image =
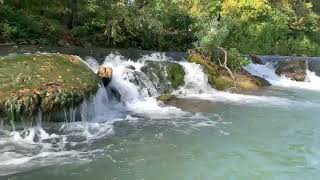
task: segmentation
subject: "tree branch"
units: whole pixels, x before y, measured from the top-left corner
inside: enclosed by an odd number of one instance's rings
[[[235,79],[232,72],[228,67],[227,65],[228,57],[227,51],[223,48],[219,47],[217,48],[224,53],[224,62],[222,65],[219,57],[218,58],[220,66],[226,69],[230,76],[233,80]]]

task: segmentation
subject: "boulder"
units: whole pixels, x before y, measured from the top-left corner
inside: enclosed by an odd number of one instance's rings
[[[299,81],[304,81],[306,77],[307,66],[307,62],[303,60],[286,60],[284,61],[279,61],[276,68],[276,74],[281,75],[283,75],[292,80]]]
[[[101,79],[105,87],[106,86],[110,83],[110,82],[112,78],[113,70],[111,67],[99,67],[97,74]]]
[[[135,70],[137,69],[132,65],[128,65],[126,68],[128,69]]]
[[[177,63],[169,61],[150,61],[148,59],[143,67],[141,67],[141,71],[150,79],[154,86],[160,94],[164,94],[169,93],[174,90],[183,85],[184,85],[184,80],[185,72],[183,66]]]
[[[26,54],[22,55],[7,56],[2,58],[0,62],[0,118],[4,117],[5,119],[20,120],[24,118],[30,120],[40,112],[40,110],[45,114],[51,114],[79,106],[85,98],[96,92],[98,88],[99,79],[95,73],[81,61],[78,57],[74,56],[57,54]],[[52,118],[53,121],[64,121],[64,117],[60,118]]]
[[[257,64],[264,65],[265,64],[261,58],[259,56],[255,55],[250,55],[250,60],[251,58],[252,63]]]

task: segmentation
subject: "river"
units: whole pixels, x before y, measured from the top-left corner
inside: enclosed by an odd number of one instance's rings
[[[251,73],[262,77],[269,81],[273,86],[248,94],[239,94],[217,91],[208,85],[207,78],[200,65],[179,61],[185,71],[185,85],[174,92],[178,98],[166,105],[156,100],[157,90],[150,86],[149,81],[144,81],[144,86],[138,86],[128,80],[132,76],[126,67],[130,65],[137,70],[142,66],[145,60],[160,61],[173,60],[160,53],[154,53],[140,57],[140,61],[132,61],[118,54],[110,53],[102,64],[114,68],[114,76],[110,84],[120,92],[122,101],[120,103],[110,99],[109,91],[101,87],[93,100],[82,104],[82,121],[76,123],[70,112],[66,117],[70,122],[60,123],[42,122],[41,114],[37,119],[38,125],[10,132],[5,124],[0,133],[0,179],[17,180],[86,180],[90,179],[97,180],[169,180],[256,179],[304,179],[304,180],[320,178],[320,126],[319,122],[320,94],[320,78],[312,72],[308,72],[309,82],[296,82],[276,75],[270,65],[258,65],[250,64],[245,68]],[[99,64],[94,58],[85,58],[89,66],[95,71]],[[40,138],[39,142],[33,142],[35,134]]]

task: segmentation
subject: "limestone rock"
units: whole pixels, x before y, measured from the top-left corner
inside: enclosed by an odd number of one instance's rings
[[[113,69],[110,67],[99,67],[97,74],[101,79],[103,82],[104,86],[107,86],[110,82],[112,78],[113,73]]]
[[[264,65],[265,63],[263,61],[259,56],[255,55],[250,55],[250,58],[254,64],[259,64]]]
[[[278,64],[276,68],[276,74],[281,75],[283,75],[292,80],[300,81],[304,81],[306,77],[307,64],[306,61],[300,60],[285,60],[287,61],[282,61],[278,62]]]

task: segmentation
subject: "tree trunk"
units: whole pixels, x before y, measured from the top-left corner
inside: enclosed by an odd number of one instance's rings
[[[68,10],[69,8],[69,12],[68,14],[66,23],[69,29],[72,29],[76,24],[77,26],[78,20],[78,0],[68,0],[67,4]]]

